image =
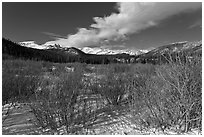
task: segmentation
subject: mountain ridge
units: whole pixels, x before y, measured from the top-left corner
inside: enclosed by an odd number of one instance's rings
[[[150,50],[141,50],[125,49],[119,49],[115,50],[106,48],[94,47],[96,48],[84,47],[82,48],[76,48],[82,51],[87,54],[91,54],[104,55],[113,55],[125,53],[126,54],[133,55],[137,55],[145,53],[146,53]],[[20,45],[27,47],[39,49],[50,49],[55,48],[66,49],[71,47],[63,47],[58,44],[48,43],[42,44],[40,45],[35,43],[35,41],[26,41],[24,42],[19,42]]]
[[[12,56],[17,58],[22,57],[26,59],[43,60],[48,61],[52,61],[61,63],[72,62],[91,63],[96,64],[119,63],[147,63],[158,64],[167,62],[166,57],[167,59],[170,55],[175,57],[180,53],[184,54],[181,56],[186,56],[193,57],[194,55],[201,56],[202,56],[202,41],[188,42],[187,41],[181,42],[176,42],[161,46],[153,49],[148,52],[137,55],[131,55],[123,52],[114,54],[94,54],[86,53],[79,49],[74,47],[62,47],[59,45],[47,45],[42,48],[44,49],[36,49],[36,43],[33,41],[24,42],[24,44],[19,44],[3,38],[2,44],[3,56],[4,57]],[[89,50],[91,49],[86,48]]]
[[[37,49],[58,49],[65,50],[65,51],[71,48],[74,48],[83,52],[87,54],[105,55],[111,55],[124,54],[133,55],[135,56],[145,54],[150,52],[156,54],[162,54],[162,52],[169,51],[175,52],[184,50],[190,48],[187,46],[191,45],[196,42],[191,42],[186,41],[169,43],[169,44],[157,47],[158,48],[140,50],[128,49],[114,49],[116,50],[106,48],[94,47],[95,48],[87,47],[78,48],[72,47],[63,47],[58,44],[50,43],[41,44],[36,44],[35,41],[26,41],[24,42],[19,42],[20,45],[26,47]],[[203,42],[201,41],[197,41],[197,42],[198,43],[193,45],[196,45],[200,44]],[[161,53],[156,53],[159,51]],[[182,47],[183,49],[180,48]],[[172,49],[173,48],[175,49]]]

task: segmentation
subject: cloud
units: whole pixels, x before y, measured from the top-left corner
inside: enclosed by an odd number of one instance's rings
[[[193,28],[198,27],[202,28],[202,19],[197,19],[199,20],[196,20],[193,24],[188,27],[188,29],[192,29]]]
[[[67,38],[57,38],[54,42],[63,46],[70,47],[80,47],[89,46],[106,43],[109,41],[116,41],[126,39],[128,35],[130,35],[134,33],[138,33],[143,30],[157,25],[163,20],[171,16],[184,12],[190,12],[197,9],[201,8],[202,4],[198,2],[196,3],[187,3],[189,2],[182,3],[178,2],[174,3],[157,3],[159,2],[153,3],[149,2],[139,3],[132,3],[129,2],[125,3],[117,3],[118,13],[113,13],[109,16],[105,17],[94,17],[93,19],[95,23],[91,24],[89,28],[80,28],[77,33],[72,35],[68,35]]]
[[[52,38],[62,38],[66,39],[66,36],[64,36],[57,34],[49,32],[42,32],[42,33],[51,37]]]

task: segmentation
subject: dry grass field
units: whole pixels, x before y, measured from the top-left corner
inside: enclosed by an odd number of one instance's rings
[[[59,64],[55,63],[19,60],[4,60],[2,64],[3,71],[2,88],[2,134],[96,134],[117,134],[121,135],[154,134],[202,134],[202,76],[201,78],[202,66],[200,57],[193,60],[187,60],[185,63],[179,60],[161,65],[139,64],[118,64],[96,65],[72,63]]]

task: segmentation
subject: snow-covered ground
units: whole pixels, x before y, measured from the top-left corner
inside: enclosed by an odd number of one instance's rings
[[[106,102],[103,102],[101,106],[97,106],[97,107],[94,106],[94,102],[91,102],[93,106],[91,109],[98,109],[102,108],[97,118],[94,122],[93,126],[92,127],[88,129],[84,129],[78,132],[78,134],[85,134],[108,135],[161,135],[178,135],[178,134],[175,130],[175,128],[167,129],[164,132],[160,130],[153,128],[144,128],[137,124],[133,119],[134,119],[132,115],[127,113],[122,113],[117,111],[117,108],[113,109],[108,109],[110,108],[105,109],[102,107],[106,106]],[[3,121],[2,126],[2,134],[5,135],[7,134],[12,135],[21,134],[19,135],[26,134],[26,135],[33,134],[69,134],[66,131],[65,127],[61,126],[63,127],[58,128],[58,130],[51,133],[50,129],[42,129],[42,128],[35,125],[35,117],[29,105],[30,104],[22,103],[10,103],[2,106],[2,117]],[[102,75],[98,75],[95,73],[85,73],[83,79],[83,81],[87,84],[94,83],[101,79],[102,79],[106,76]],[[198,135],[203,134],[197,129],[193,129],[193,130],[187,133],[183,133],[183,135]],[[47,72],[46,75],[42,76],[45,80],[46,79],[53,81],[57,81],[60,80],[56,77],[57,78],[51,77]],[[90,96],[94,98],[95,98],[95,95]],[[80,96],[83,98],[86,96]],[[124,110],[126,109],[122,109],[120,110]],[[101,100],[96,100],[99,101]]]
[[[105,120],[97,119],[99,120],[94,122],[99,124],[95,124],[92,128],[88,129],[81,130],[78,134],[86,134],[105,135],[178,135],[178,133],[173,130],[167,130],[163,131],[154,129],[155,128],[149,129],[141,128],[140,126],[135,124],[131,119],[131,115],[116,115],[119,113],[115,112],[116,116],[113,116],[106,113],[102,114],[109,120]],[[51,134],[50,130],[48,129],[41,129],[40,127],[36,127],[33,122],[34,120],[34,116],[30,110],[29,106],[25,104],[22,104],[18,103],[15,107],[11,107],[11,115],[4,121],[2,129],[2,134],[4,135],[8,134],[13,135],[20,134],[18,135],[41,134]],[[193,129],[193,130],[187,133],[183,133],[182,135],[201,135],[202,133],[197,129]],[[62,134],[60,135],[67,134],[64,127],[60,127],[62,128],[58,128],[58,131],[52,132],[52,134]],[[8,108],[11,104],[7,104],[3,106],[4,109]]]

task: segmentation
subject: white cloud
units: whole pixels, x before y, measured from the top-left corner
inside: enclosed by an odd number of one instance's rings
[[[198,27],[202,28],[202,19],[197,19],[199,20],[196,20],[193,24],[188,27],[188,29],[192,29],[193,28]]]
[[[172,3],[157,3],[159,2],[153,3],[148,2],[144,3],[132,3],[129,2],[125,3],[118,3],[118,9],[119,13],[113,13],[109,16],[105,17],[95,17],[92,19],[96,22],[93,24],[91,24],[89,29],[84,28],[80,28],[77,33],[72,35],[68,35],[66,39],[62,38],[60,38],[53,42],[63,45],[61,46],[72,47],[81,47],[95,45],[102,43],[105,41],[113,40],[116,41],[120,39],[123,39],[127,37],[127,35],[140,32],[140,31],[150,27],[158,25],[160,21],[161,21],[170,16],[181,13],[182,12],[189,12],[196,9],[201,8],[202,4],[200,3],[182,3],[178,2]]]

